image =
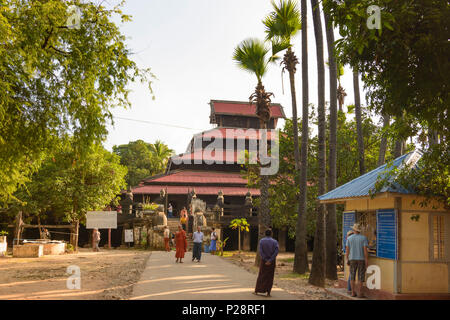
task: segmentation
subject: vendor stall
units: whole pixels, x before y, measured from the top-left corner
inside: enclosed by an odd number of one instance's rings
[[[391,187],[386,187],[376,194],[371,194],[375,187],[378,176],[386,171],[386,164],[349,182],[319,197],[320,203],[342,203],[346,206],[343,215],[343,248],[345,243],[345,236],[355,222],[362,226],[362,233],[369,239],[369,266],[366,276],[366,286],[362,287],[365,296],[381,299],[430,299],[439,298],[450,299],[450,211],[441,203],[431,198],[424,207],[424,199],[401,186]],[[415,151],[404,155],[394,160],[393,167],[398,167],[418,160],[422,156],[420,152]],[[341,279],[341,284],[346,287],[349,269],[345,263],[344,271],[345,279]]]

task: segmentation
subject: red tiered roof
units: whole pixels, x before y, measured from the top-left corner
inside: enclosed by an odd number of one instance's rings
[[[247,139],[252,140],[257,139],[259,140],[262,134],[260,129],[230,128],[221,127],[219,128],[215,128],[195,135],[199,137],[202,133],[204,138],[212,138],[223,137],[223,139],[229,138],[240,139]],[[266,134],[267,140],[271,140],[277,137],[272,137],[272,130],[267,130]]]
[[[213,113],[218,114],[240,115],[247,116],[251,116],[256,117],[256,104],[249,105],[251,104],[245,102],[225,101],[215,100],[211,100],[211,105]],[[282,108],[280,104],[274,103],[271,106],[271,114],[272,118],[286,118]]]
[[[242,177],[240,173],[226,172],[195,171],[175,171],[166,175],[159,176],[154,178],[154,177],[144,180],[144,184],[147,182],[164,184],[169,183],[183,183],[206,184],[210,184],[214,183],[221,184],[239,184],[246,185],[247,180]]]
[[[169,185],[165,186],[161,185],[144,185],[132,189],[133,194],[159,194],[161,189],[167,189],[168,194],[179,194],[186,195],[195,188],[196,195],[216,195],[216,197],[221,189],[224,195],[225,196],[245,196],[249,190],[253,196],[259,196],[261,192],[257,189],[249,189],[245,187],[233,187],[211,186],[179,186]]]

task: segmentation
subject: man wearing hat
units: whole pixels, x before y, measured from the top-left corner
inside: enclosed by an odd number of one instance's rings
[[[368,265],[368,241],[367,237],[361,234],[361,228],[359,224],[355,223],[352,227],[354,234],[347,238],[346,245],[346,257],[350,264],[350,274],[351,294],[352,298],[356,296],[355,289],[355,285],[356,273],[358,273],[358,297],[363,297],[362,292],[362,285],[365,281],[365,277],[366,269]]]

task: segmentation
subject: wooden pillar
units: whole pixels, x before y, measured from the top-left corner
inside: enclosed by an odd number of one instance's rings
[[[280,229],[278,232],[278,236],[279,252],[286,252],[286,230],[284,229]]]
[[[243,238],[243,243],[242,247],[243,251],[250,251],[251,248],[250,243],[251,235],[250,237],[250,232],[242,232]]]

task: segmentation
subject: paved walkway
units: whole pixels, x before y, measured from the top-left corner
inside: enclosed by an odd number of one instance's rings
[[[269,299],[280,300],[293,300],[298,298],[279,288],[273,287],[271,295],[272,299],[264,296],[256,296],[252,294],[256,281],[257,276],[231,263],[220,257],[202,253],[202,259],[200,263],[191,261],[193,253],[187,252],[182,263],[175,263],[175,252],[154,251],[148,260],[147,265],[139,281],[134,287],[131,299],[158,300],[263,300]]]

